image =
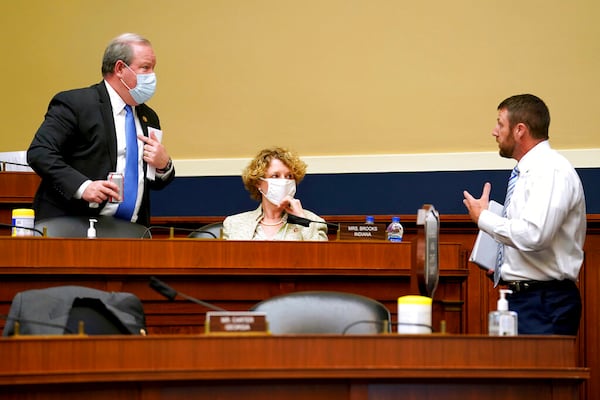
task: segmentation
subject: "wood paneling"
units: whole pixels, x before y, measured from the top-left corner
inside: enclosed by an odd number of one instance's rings
[[[345,399],[358,400],[396,398],[436,400],[444,393],[454,399],[564,399],[577,399],[581,385],[589,376],[589,370],[578,367],[575,339],[566,337],[518,337],[504,338],[470,335],[413,335],[345,336],[314,335],[262,336],[180,336],[161,335],[144,337],[74,337],[10,339],[0,340],[0,353],[4,359],[0,366],[0,385],[4,398],[20,398],[26,391],[28,398],[57,398],[57,392],[62,391],[63,399],[80,398],[100,398],[97,393],[114,398],[163,399],[270,399],[275,398],[298,399]]]
[[[283,246],[274,250],[244,248],[243,243],[229,254],[229,249],[222,247],[217,251],[219,257],[212,264],[207,261],[206,248],[218,248],[224,244],[207,245],[200,240],[184,245],[161,243],[156,239],[140,245],[125,244],[115,252],[115,243],[97,243],[92,245],[84,240],[65,243],[63,247],[37,243],[30,248],[16,241],[0,244],[0,280],[0,313],[7,313],[9,304],[16,291],[62,284],[80,284],[107,290],[127,290],[141,295],[148,313],[148,321],[155,332],[201,332],[204,311],[197,306],[181,300],[168,304],[147,287],[147,275],[154,274],[161,276],[180,291],[231,309],[243,309],[254,302],[285,292],[312,289],[346,290],[379,299],[395,313],[397,296],[415,292],[407,264],[390,266],[387,262],[408,251],[408,242],[397,248],[374,247],[361,241],[361,249],[348,253],[340,242],[335,246],[335,252],[316,245],[301,256],[308,260],[291,264],[296,270],[290,273],[290,265],[276,262],[282,258],[292,263],[291,249]],[[490,281],[475,265],[467,262],[478,229],[466,215],[440,215],[440,239],[444,244],[440,261],[442,273],[441,283],[434,296],[434,324],[438,330],[443,320],[451,333],[481,334],[487,332],[487,313],[496,307],[497,293]],[[583,298],[584,310],[580,332],[577,338],[580,365],[591,367],[591,377],[581,398],[600,400],[600,329],[597,320],[600,313],[600,299],[597,294],[600,289],[600,215],[588,215],[588,228],[585,249],[586,256],[579,283]],[[17,207],[29,207],[40,179],[33,173],[0,172],[0,222],[10,223],[10,209]],[[152,226],[181,227],[182,231],[175,231],[177,236],[187,236],[188,231],[209,223],[223,221],[223,216],[197,217],[152,217]],[[414,215],[402,215],[406,242],[414,241],[416,229]],[[330,222],[363,223],[364,216],[322,216]],[[247,257],[241,268],[226,264],[236,257]],[[258,269],[252,267],[254,261],[267,257],[269,263]],[[390,215],[376,215],[375,222],[385,223],[392,219]],[[168,230],[157,229],[152,232],[155,238],[168,236]],[[321,260],[334,266],[322,269]],[[146,264],[134,262],[141,254]],[[10,231],[0,229],[0,235],[8,235]],[[352,387],[359,394],[367,389]],[[330,239],[335,240],[335,232],[330,230]],[[380,386],[379,393],[385,393],[385,386]],[[30,273],[43,279],[31,279]]]
[[[203,329],[205,308],[181,298],[171,303],[148,287],[149,276],[157,276],[181,292],[229,310],[246,310],[260,301],[287,292],[305,290],[330,290],[356,293],[379,300],[389,308],[396,322],[397,297],[408,294],[416,294],[411,285],[412,243],[403,243],[342,241],[336,242],[270,242],[179,239],[76,239],[0,237],[0,280],[0,312],[6,313],[15,294],[23,290],[68,284],[92,287],[103,290],[134,292],[143,301],[150,333],[202,333]],[[440,281],[433,310],[434,330],[439,331],[444,325],[447,332],[464,333],[464,317],[466,269],[462,267],[457,244],[440,244]]]
[[[38,175],[32,172],[20,172],[0,171],[0,223],[10,224],[12,217],[12,209],[21,207],[26,208],[30,208],[36,191],[40,181]],[[6,234],[10,234],[9,229],[3,228]]]

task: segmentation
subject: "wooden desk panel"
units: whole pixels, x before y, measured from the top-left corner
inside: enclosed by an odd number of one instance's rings
[[[411,267],[411,243],[368,242],[302,242],[280,241],[268,242],[189,239],[69,239],[37,238],[0,238],[0,267],[7,271],[14,267],[14,272],[35,268],[39,273],[53,273],[63,267],[71,268],[71,272],[84,273],[90,268],[101,267],[113,273],[146,274],[150,271],[163,270],[173,273],[192,268],[202,268],[204,274],[217,274],[227,270],[252,275],[255,268],[283,274],[316,274],[326,271],[336,271],[364,275],[361,269],[376,270],[383,274],[392,275],[409,272]]]
[[[578,366],[575,339],[567,337],[519,337],[503,338],[482,336],[426,335],[335,336],[330,335],[248,336],[169,336],[132,337],[122,336],[93,337],[21,338],[0,340],[0,353],[4,359],[0,366],[0,387],[4,398],[16,398],[26,393],[32,398],[80,398],[93,399],[108,395],[112,398],[163,399],[274,399],[346,399],[359,400],[396,398],[438,400],[441,393],[448,399],[577,399],[582,382],[589,378],[589,370]]]
[[[181,292],[230,310],[246,310],[260,301],[279,294],[303,290],[335,290],[360,294],[379,300],[389,308],[395,322],[398,296],[415,293],[411,281],[412,243],[364,242],[270,242],[181,239],[67,239],[45,238],[0,238],[0,313],[7,313],[12,299],[17,292],[29,289],[71,284],[91,287],[103,290],[132,292],[141,298],[146,312],[149,333],[202,333],[203,329],[205,308],[180,298],[171,303],[148,287],[149,276],[157,276]],[[464,332],[464,282],[469,271],[459,266],[458,245],[449,243],[440,245],[441,280],[438,297],[434,296],[433,318],[435,330],[444,321],[448,332],[458,333]]]
[[[26,208],[30,208],[36,191],[40,183],[40,179],[38,175],[32,172],[22,172],[0,171],[0,223],[11,224],[12,209],[20,207]],[[10,230],[2,230],[0,233],[10,237]]]

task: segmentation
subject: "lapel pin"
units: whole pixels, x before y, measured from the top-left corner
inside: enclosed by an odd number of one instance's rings
[[[142,116],[142,120],[146,123],[148,122],[148,120],[146,116],[144,116],[146,115]]]

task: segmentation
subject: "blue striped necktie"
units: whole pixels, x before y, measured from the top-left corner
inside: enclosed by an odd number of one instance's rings
[[[506,211],[510,203],[513,192],[518,178],[519,174],[518,166],[515,166],[511,173],[508,183],[507,190],[502,215],[504,217],[508,216],[507,215]],[[502,265],[504,261],[504,245],[499,242],[497,254],[496,264],[494,272],[494,286],[496,287],[499,282],[501,277],[500,270]]]
[[[126,148],[126,162],[124,174],[124,187],[122,195],[122,200],[115,214],[116,217],[130,221],[134,212],[138,190],[138,150],[137,135],[133,113],[132,109],[130,105],[126,105],[125,108],[126,113],[125,122]]]

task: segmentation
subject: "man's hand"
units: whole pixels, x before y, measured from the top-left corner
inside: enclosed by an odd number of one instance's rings
[[[488,209],[489,203],[489,197],[491,189],[491,185],[488,181],[484,185],[482,194],[479,199],[474,198],[468,191],[463,191],[464,198],[463,203],[466,207],[472,220],[477,224],[482,211]]]
[[[147,164],[152,166],[158,169],[162,169],[167,166],[170,158],[164,146],[157,139],[154,133],[150,133],[150,137],[146,137],[142,135],[138,135],[138,139],[144,142],[143,151],[143,159]]]
[[[92,181],[87,187],[83,193],[82,198],[86,201],[90,203],[101,203],[112,197],[116,199],[120,199],[119,187],[115,183],[105,180],[100,180],[96,181]]]

